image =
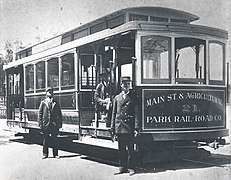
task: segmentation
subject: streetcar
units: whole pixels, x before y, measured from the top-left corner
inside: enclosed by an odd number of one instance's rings
[[[45,89],[50,86],[54,88],[54,97],[61,106],[63,118],[63,126],[61,131],[76,134],[78,138],[89,135],[98,138],[111,138],[110,129],[103,120],[96,118],[94,104],[94,93],[97,83],[101,80],[99,75],[105,67],[110,70],[111,82],[113,84],[114,96],[120,91],[120,76],[128,76],[132,77],[132,85],[139,99],[140,122],[141,126],[138,146],[146,153],[152,152],[157,147],[175,147],[177,143],[185,146],[192,143],[199,145],[209,145],[215,149],[226,143],[224,138],[230,134],[226,126],[227,119],[226,112],[226,107],[229,101],[229,65],[226,61],[226,44],[228,37],[227,31],[221,29],[192,24],[200,18],[193,14],[179,10],[162,7],[133,7],[120,10],[112,13],[45,41],[16,52],[14,61],[4,66],[6,76],[7,122],[9,126],[16,125],[31,131],[38,128],[37,117],[38,108],[41,101],[45,96]]]

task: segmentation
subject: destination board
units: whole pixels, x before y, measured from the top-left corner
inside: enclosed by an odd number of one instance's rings
[[[177,90],[169,89],[143,89],[142,94],[142,124],[143,130],[170,130],[199,129],[216,128],[225,126],[225,90],[195,89],[175,89]]]

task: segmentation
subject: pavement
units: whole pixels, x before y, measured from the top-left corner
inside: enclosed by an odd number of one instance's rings
[[[137,173],[133,176],[129,176],[128,174],[123,174],[114,176],[114,173],[118,171],[118,162],[108,160],[108,158],[100,159],[84,155],[85,154],[67,150],[59,150],[60,159],[51,158],[52,153],[50,148],[50,157],[44,160],[42,158],[42,146],[38,143],[31,143],[20,137],[14,137],[16,131],[8,129],[5,120],[0,120],[0,152],[1,156],[0,161],[0,180],[65,180],[109,180],[107,179],[115,180],[138,179],[147,180],[165,180],[169,179],[180,180],[227,180],[231,179],[231,145],[226,146],[215,151],[216,150],[209,149],[212,154],[209,158],[191,160],[187,159],[176,162],[171,162],[160,164],[151,164],[144,168],[138,169]],[[94,150],[88,149],[92,154]]]

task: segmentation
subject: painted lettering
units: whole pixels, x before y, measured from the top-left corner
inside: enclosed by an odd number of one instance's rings
[[[147,116],[146,121],[148,123],[171,123],[171,116]]]
[[[215,96],[203,93],[195,92],[187,92],[185,98],[186,99],[198,99],[205,100],[213,102],[222,106],[223,104],[223,103],[222,99],[219,98]]]
[[[192,118],[191,120],[190,116],[174,116],[174,122],[177,123],[190,122],[192,122]]]
[[[165,100],[164,96],[157,96],[159,97],[155,97],[151,99],[146,100],[146,106],[151,106],[165,102]]]

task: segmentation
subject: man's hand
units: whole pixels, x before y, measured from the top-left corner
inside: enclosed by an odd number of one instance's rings
[[[107,104],[110,103],[110,98],[107,98],[103,100],[103,105],[105,106],[109,105]]]

